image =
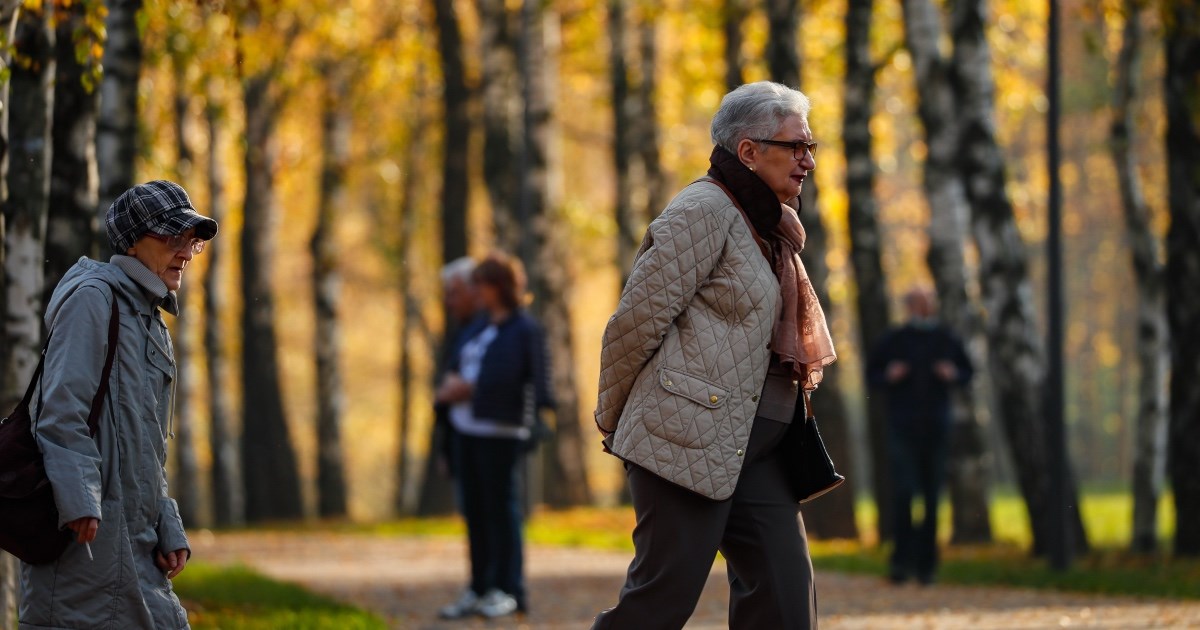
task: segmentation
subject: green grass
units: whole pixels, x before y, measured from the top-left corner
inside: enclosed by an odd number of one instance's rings
[[[188,564],[187,570],[174,580],[176,591],[188,610],[191,626],[196,630],[271,630],[282,628],[297,630],[380,630],[388,627],[381,619],[358,609],[312,593],[301,587],[272,580],[244,567],[219,567],[196,562]]]

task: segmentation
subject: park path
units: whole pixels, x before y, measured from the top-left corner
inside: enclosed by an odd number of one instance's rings
[[[480,620],[449,622],[437,620],[435,610],[455,597],[466,581],[465,552],[461,540],[435,537],[391,537],[361,534],[313,533],[211,533],[203,531],[192,534],[195,557],[220,564],[242,563],[274,578],[295,582],[317,591],[378,613],[394,628],[409,630],[440,630],[476,628],[535,630],[588,628],[595,611],[613,604],[630,557],[625,553],[536,546],[528,550],[527,567],[532,613],[525,618],[491,623]],[[1124,630],[1147,628],[1200,628],[1200,603],[1106,597],[1003,588],[891,586],[879,578],[818,573],[818,590],[823,630],[854,629],[948,629],[995,630],[1057,628],[1104,628]],[[725,629],[727,597],[723,563],[718,560],[688,630]]]

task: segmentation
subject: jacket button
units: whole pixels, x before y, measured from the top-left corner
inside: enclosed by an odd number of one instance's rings
[[[715,395],[711,395],[713,396],[710,396],[710,402],[714,404],[718,402],[719,401],[719,397]]]
[[[736,451],[736,455],[739,457],[745,456],[744,455],[745,451],[743,450],[745,449],[739,449]]]
[[[669,387],[672,386],[673,386],[673,382],[670,380],[666,380],[664,384]]]
[[[759,401],[759,397],[758,395],[754,395],[750,398],[752,398],[752,402],[757,402]]]

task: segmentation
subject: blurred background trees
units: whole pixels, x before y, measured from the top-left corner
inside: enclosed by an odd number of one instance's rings
[[[24,385],[42,337],[41,303],[78,255],[108,257],[101,220],[109,202],[134,182],[164,177],[181,180],[200,208],[221,220],[221,235],[196,261],[185,291],[189,315],[173,323],[187,359],[185,423],[170,463],[194,525],[321,516],[377,519],[413,511],[445,513],[453,500],[430,455],[432,357],[445,327],[436,272],[444,261],[501,247],[522,257],[530,276],[531,307],[548,329],[559,406],[555,434],[532,469],[530,496],[551,506],[617,502],[623,478],[616,461],[600,453],[590,421],[598,366],[597,342],[646,225],[675,192],[706,169],[709,121],[725,91],[740,82],[770,78],[798,86],[811,96],[819,165],[802,201],[810,245],[804,257],[829,309],[841,357],[815,401],[827,438],[854,485],[805,509],[815,535],[886,538],[888,532],[858,532],[855,495],[872,493],[886,513],[887,481],[878,400],[862,383],[862,356],[899,313],[899,295],[916,282],[936,286],[948,322],[968,343],[985,377],[958,401],[950,496],[956,542],[989,540],[988,495],[1015,489],[1025,498],[1037,542],[1049,510],[1067,509],[1083,541],[1077,510],[1080,485],[1133,489],[1136,550],[1152,550],[1159,536],[1158,496],[1173,491],[1177,553],[1200,553],[1200,395],[1191,384],[1200,367],[1196,327],[1200,310],[1199,114],[1200,16],[1191,0],[1064,0],[1063,130],[1067,304],[1067,412],[1073,485],[1067,506],[1047,505],[1041,414],[1045,209],[1045,5],[1015,1],[723,0],[655,3],[639,0],[496,1],[492,0],[152,2],[121,0],[0,1],[4,43],[4,124],[0,126],[4,338],[0,389],[7,400]]]

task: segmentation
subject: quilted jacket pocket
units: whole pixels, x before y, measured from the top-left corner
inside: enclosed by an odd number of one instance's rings
[[[646,426],[650,433],[676,444],[690,448],[704,448],[715,441],[719,427],[723,425],[728,414],[726,406],[730,391],[705,380],[677,370],[661,368],[658,375],[659,386],[667,393],[658,398],[655,419],[646,418]]]
[[[682,396],[711,409],[715,409],[724,405],[729,395],[729,390],[716,386],[704,380],[679,371],[663,368],[660,373],[660,382],[664,389],[672,393]]]

